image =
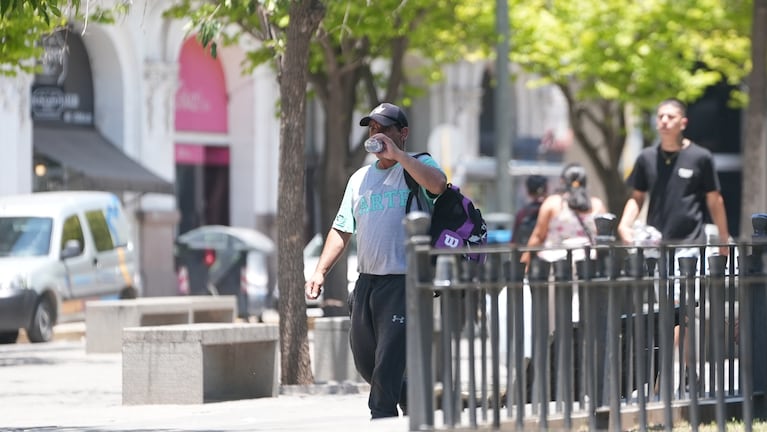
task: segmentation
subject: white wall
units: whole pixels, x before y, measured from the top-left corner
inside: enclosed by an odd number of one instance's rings
[[[268,66],[261,66],[254,71],[254,97],[251,102],[254,106],[254,120],[256,125],[254,138],[255,150],[253,166],[256,170],[256,187],[251,192],[254,198],[256,216],[275,215],[277,211],[280,135],[280,120],[276,109],[280,97],[275,75]],[[305,127],[304,123],[295,127]]]
[[[0,140],[0,151],[2,155],[0,159],[0,195],[3,195],[32,192],[32,144],[30,106],[30,88],[32,80],[31,75],[21,74],[14,78],[0,76],[0,131],[2,131],[2,140]]]

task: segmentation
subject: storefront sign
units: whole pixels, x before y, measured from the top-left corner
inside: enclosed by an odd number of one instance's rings
[[[50,124],[93,125],[93,87],[89,59],[80,35],[65,29],[43,38],[42,44],[45,51],[40,60],[41,70],[35,77],[31,94],[31,114],[35,121]]]

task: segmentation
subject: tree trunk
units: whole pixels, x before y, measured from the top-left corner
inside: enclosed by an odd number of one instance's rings
[[[629,192],[621,172],[616,169],[608,170],[605,174],[600,176],[600,180],[605,183],[606,200],[605,204],[607,208],[608,212],[615,214],[619,218],[621,217],[624,206],[629,196]]]
[[[608,211],[620,217],[628,195],[628,189],[620,172],[617,168],[624,148],[626,139],[625,126],[625,114],[622,104],[605,101],[599,101],[577,102],[569,96],[570,90],[565,88],[564,92],[567,100],[570,123],[577,142],[586,155],[600,182],[604,185],[606,197],[605,204]]]
[[[281,384],[313,384],[309,351],[304,288],[303,259],[303,232],[299,227],[303,226],[305,208],[304,197],[304,171],[306,104],[306,91],[308,76],[308,58],[310,42],[324,14],[324,8],[320,0],[302,0],[291,2],[290,15],[285,53],[280,62],[279,75],[281,106],[278,216],[278,284],[280,290],[279,315],[281,366]]]
[[[753,8],[751,47],[752,70],[748,80],[749,88],[749,103],[746,110],[744,143],[742,158],[743,162],[742,179],[742,208],[740,225],[742,238],[749,238],[752,233],[751,226],[751,214],[767,212],[767,175],[764,170],[767,165],[767,136],[765,132],[765,123],[767,119],[767,28],[764,24],[767,20],[767,0],[754,0]]]

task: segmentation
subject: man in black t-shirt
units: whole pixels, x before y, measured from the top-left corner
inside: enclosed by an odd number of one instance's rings
[[[633,189],[630,197],[626,203],[617,232],[626,243],[633,243],[633,225],[648,193],[650,198],[646,223],[661,231],[664,240],[694,243],[702,243],[706,241],[704,229],[706,209],[718,229],[721,242],[726,243],[729,238],[726,215],[718,178],[710,151],[683,137],[682,133],[687,123],[685,104],[675,99],[667,99],[660,103],[657,110],[657,128],[660,138],[660,144],[645,149],[641,152],[627,181],[628,185]],[[720,247],[720,254],[728,255],[728,247]]]
[[[712,155],[710,151],[684,138],[682,133],[687,123],[685,104],[675,99],[666,99],[660,103],[657,109],[656,127],[660,138],[660,144],[645,149],[641,152],[627,181],[628,185],[633,188],[631,195],[626,203],[618,228],[619,235],[627,243],[633,243],[633,225],[648,193],[650,198],[646,223],[661,231],[663,240],[680,243],[704,243],[706,239],[704,229],[706,208],[718,229],[720,242],[727,243],[729,236],[726,214]],[[676,249],[676,256],[698,257],[698,266],[704,264],[696,247]],[[685,333],[684,366],[689,367],[691,354],[689,333]],[[677,321],[674,331],[674,346],[678,348],[680,335]],[[675,283],[674,303],[678,305],[680,285]],[[728,246],[719,247],[719,254],[728,255]],[[695,321],[700,320],[699,309],[695,308]],[[695,326],[696,322],[688,322],[687,326]]]

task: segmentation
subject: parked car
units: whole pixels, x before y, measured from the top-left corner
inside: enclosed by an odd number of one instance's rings
[[[317,233],[306,245],[303,252],[304,258],[304,273],[307,280],[312,276],[317,264],[324,245],[324,237]],[[347,286],[348,292],[351,292],[354,288],[358,275],[356,241],[356,236],[352,236],[351,241],[347,249]],[[322,304],[323,296],[321,293],[318,298],[313,300],[307,299],[307,306],[312,307],[320,307]]]
[[[237,297],[237,315],[242,318],[254,317],[260,319],[265,309],[274,307],[276,293],[270,281],[268,269],[268,258],[275,252],[275,246],[271,239],[264,234],[254,229],[216,225],[207,225],[189,231],[179,236],[176,242],[176,262],[179,281],[179,293],[183,295],[233,295]]]
[[[119,199],[113,194],[105,192],[46,192],[0,197],[0,343],[12,343],[16,341],[20,328],[24,328],[31,343],[50,341],[54,327],[60,315],[60,306],[63,300],[94,298],[118,295],[123,298],[133,298],[141,293],[130,227]]]

